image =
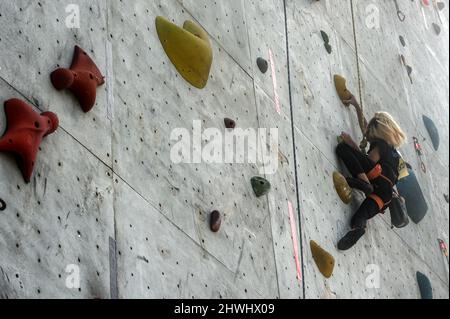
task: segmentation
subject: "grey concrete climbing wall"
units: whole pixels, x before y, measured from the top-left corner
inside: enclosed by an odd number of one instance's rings
[[[14,96],[23,99],[40,111],[50,110],[58,114],[61,128],[43,141],[31,184],[25,184],[12,156],[0,152],[0,197],[7,205],[0,213],[0,298],[331,298],[420,298],[415,276],[417,270],[430,277],[435,297],[448,298],[448,265],[439,248],[437,238],[449,241],[449,207],[443,195],[448,193],[448,155],[449,101],[448,84],[448,6],[439,14],[433,7],[423,7],[421,1],[397,0],[407,19],[398,21],[394,1],[374,0],[253,0],[216,1],[212,0],[127,1],[119,0],[20,0],[0,2],[0,103]],[[401,151],[416,171],[430,208],[423,222],[392,231],[388,214],[372,219],[366,236],[350,251],[343,253],[336,249],[337,240],[348,230],[348,222],[361,197],[347,207],[337,197],[331,178],[332,172],[342,168],[334,153],[337,135],[344,130],[361,139],[356,115],[340,103],[331,77],[336,73],[346,76],[349,88],[362,100],[367,117],[380,109],[391,112],[409,135],[408,143]],[[233,118],[239,128],[278,128],[278,168],[275,174],[257,164],[176,164],[171,161],[172,133],[175,128],[191,129],[198,119],[203,128],[224,129],[223,118]],[[214,59],[207,87],[201,91],[191,86],[176,71],[161,46],[155,27],[155,16],[163,16],[178,25],[189,19],[201,25],[210,35]],[[95,61],[106,78],[106,84],[98,89],[96,106],[85,115],[74,97],[68,93],[55,91],[48,76],[56,68],[70,66],[74,45],[80,45]],[[336,264],[332,278],[324,279],[314,262],[308,244],[313,239],[334,256]],[[435,152],[422,121],[422,114],[433,118],[441,133],[441,147]],[[255,175],[265,176],[273,185],[269,195],[256,199],[249,181]],[[209,231],[208,214],[217,208],[224,216],[219,233]],[[421,140],[427,172],[422,173],[411,141],[414,135]],[[378,289],[366,283],[373,265],[380,272]],[[255,63],[258,56],[274,62],[263,75]],[[399,57],[402,53],[413,70],[411,83]],[[333,52],[326,53],[320,31],[328,33]],[[294,246],[299,248],[300,279],[297,274]],[[79,21],[79,29],[67,24],[68,15]],[[5,114],[0,111],[0,133],[6,128]],[[378,13],[379,25],[374,27],[368,16]],[[440,24],[442,34],[436,35],[431,23]],[[399,41],[400,34],[407,41],[404,48]],[[204,146],[213,136],[203,136]],[[290,220],[289,202],[295,219]]]

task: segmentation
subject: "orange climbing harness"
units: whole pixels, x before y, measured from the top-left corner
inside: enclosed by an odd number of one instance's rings
[[[392,187],[394,186],[392,182],[389,178],[382,174],[382,168],[380,164],[377,164],[373,169],[366,174],[369,180],[371,181],[379,177],[384,179],[389,182],[389,183]],[[367,197],[373,199],[377,204],[380,210],[384,211],[387,208],[391,201],[385,203],[381,198],[381,197],[375,194],[372,194]]]

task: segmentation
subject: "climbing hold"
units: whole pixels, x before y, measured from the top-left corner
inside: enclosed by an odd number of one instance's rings
[[[222,219],[221,216],[221,214],[216,210],[210,213],[210,228],[212,232],[218,232],[220,228]]]
[[[399,38],[400,41],[403,47],[407,46],[406,45],[406,43],[404,37],[400,35]]]
[[[449,195],[447,194],[443,194],[444,198],[447,203],[449,203]]]
[[[338,172],[335,171],[333,174],[333,180],[334,186],[340,198],[345,204],[349,204],[351,202],[352,198],[352,191],[346,180],[344,176]]]
[[[417,281],[418,283],[421,296],[422,299],[433,299],[433,295],[431,283],[427,276],[420,272],[416,272]]]
[[[159,15],[156,19],[156,27],[159,38],[164,49],[167,55],[175,67],[185,80],[195,87],[201,89],[205,87],[208,80],[213,58],[212,49],[207,33],[198,25],[191,21],[185,21],[182,29]]]
[[[439,25],[435,23],[432,23],[432,25],[437,35],[439,35],[441,33],[441,29]]]
[[[432,142],[434,149],[437,151],[439,147],[440,141],[439,134],[436,126],[432,120],[428,117],[424,115],[423,116],[423,121],[426,128],[428,132]]]
[[[315,241],[311,240],[310,243],[310,247],[312,254],[314,260],[319,270],[326,278],[330,278],[333,272],[335,262],[334,257],[317,244]]]
[[[57,129],[59,124],[58,117],[53,112],[46,112],[39,114],[33,110],[33,108],[24,102],[18,99],[9,99],[4,105],[7,122],[7,128],[2,138],[0,138],[0,151],[14,153],[17,157],[19,167],[26,182],[29,183],[30,181],[40,144],[43,138],[52,133]]]
[[[261,177],[256,176],[251,179],[251,181],[252,187],[254,192],[257,197],[260,197],[265,195],[270,191],[271,187],[271,186],[270,182],[265,179]]]
[[[422,0],[422,4],[425,6],[429,6],[430,3],[429,0]]]
[[[417,224],[426,216],[428,210],[428,206],[419,183],[415,175],[414,171],[410,168],[408,168],[408,176],[407,176],[397,181],[397,188],[400,195],[405,199],[407,211],[408,215],[413,222]]]
[[[445,7],[445,3],[443,2],[437,2],[436,4],[439,11],[442,11]]]
[[[257,65],[259,69],[263,74],[267,72],[268,68],[268,64],[267,60],[264,59],[260,57],[258,57],[257,60]]]
[[[87,113],[93,108],[96,100],[96,91],[97,87],[102,85],[105,83],[104,78],[94,62],[80,47],[76,46],[75,47],[72,63],[69,69],[60,68],[51,73],[51,81],[56,90],[60,90],[67,89],[73,93],[79,102],[83,111]]]
[[[0,211],[4,211],[6,209],[6,205],[5,201],[0,198]]]
[[[330,44],[329,43],[329,38],[327,34],[326,32],[325,34],[325,32],[321,30],[321,35],[324,42],[324,47],[325,45],[326,50],[330,55],[332,51],[332,48]]]
[[[236,126],[236,124],[234,120],[227,118],[224,119],[225,127],[229,129],[234,129]]]
[[[346,85],[346,79],[339,75],[334,75],[334,80],[336,89],[341,101],[348,100],[351,98],[352,94],[347,88]]]

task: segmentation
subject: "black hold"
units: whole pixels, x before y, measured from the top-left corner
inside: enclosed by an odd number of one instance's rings
[[[416,272],[417,281],[418,283],[421,296],[422,299],[433,299],[433,295],[431,283],[427,276],[420,272]]]
[[[436,126],[433,121],[429,118],[427,116],[423,115],[423,121],[426,128],[430,136],[434,149],[437,151],[439,147],[440,141],[439,134]]]
[[[234,120],[227,118],[225,118],[224,121],[225,127],[229,129],[234,129],[236,126],[236,122]]]
[[[435,23],[432,23],[432,25],[437,35],[439,35],[441,33],[441,29],[440,26]]]
[[[256,176],[251,179],[251,181],[252,187],[256,196],[259,197],[266,195],[270,190],[271,189],[271,185],[270,182],[265,179],[261,177]]]
[[[437,2],[437,7],[439,11],[442,11],[445,7],[445,3],[443,2]]]
[[[329,37],[326,32],[325,32],[321,30],[321,35],[323,39],[325,48],[326,48],[326,50],[330,55],[332,51],[332,48],[330,44],[329,43]]]
[[[4,211],[5,210],[7,206],[4,200],[0,199],[0,211]]]
[[[268,62],[264,59],[260,57],[258,57],[257,60],[257,65],[259,69],[263,74],[267,72],[268,68]]]
[[[218,232],[220,228],[222,219],[221,216],[221,214],[216,210],[210,213],[210,228],[212,232]]]
[[[447,203],[449,203],[449,195],[447,194],[443,194],[444,198]]]
[[[406,43],[404,37],[400,35],[399,38],[400,41],[403,47],[407,46],[406,45]]]

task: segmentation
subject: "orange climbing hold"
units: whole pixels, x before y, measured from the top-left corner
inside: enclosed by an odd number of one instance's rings
[[[72,62],[70,69],[60,68],[51,73],[51,81],[56,90],[60,90],[67,89],[71,91],[78,100],[84,112],[89,112],[94,106],[96,99],[96,88],[104,84],[104,78],[92,59],[80,47],[76,46]]]
[[[16,155],[18,164],[24,178],[25,182],[29,183],[31,179],[32,174],[41,142],[43,138],[52,133],[57,129],[59,124],[58,117],[53,112],[45,112],[41,114],[37,113],[33,108],[24,102],[18,99],[9,99],[4,105],[7,122],[7,129],[0,141],[0,151],[10,152]]]

